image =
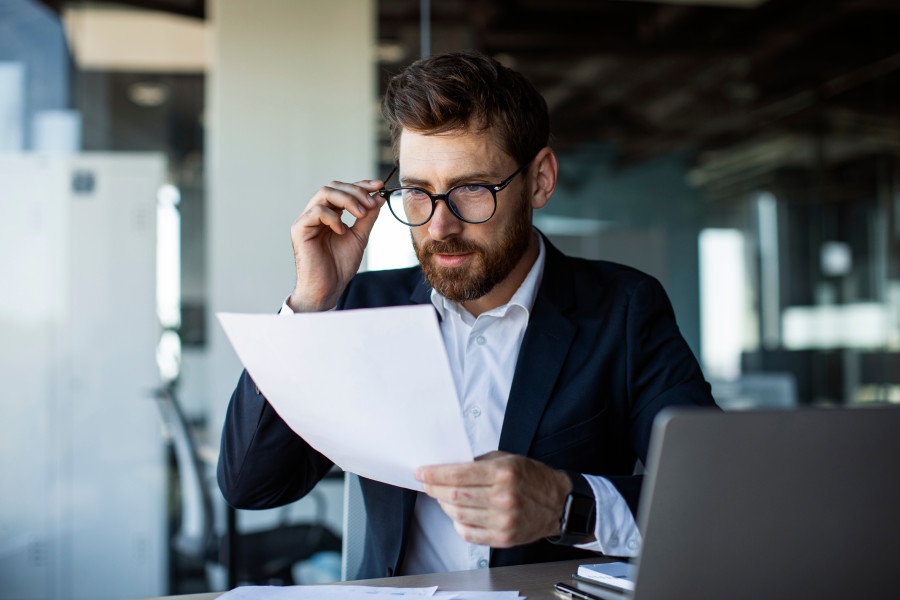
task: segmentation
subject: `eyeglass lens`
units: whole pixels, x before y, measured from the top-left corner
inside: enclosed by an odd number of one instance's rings
[[[495,209],[495,200],[491,191],[486,185],[464,185],[451,189],[447,198],[448,207],[459,217],[464,221],[475,222],[485,221],[491,217]],[[422,190],[415,188],[400,188],[393,191],[389,198],[390,208],[397,218],[409,225],[420,225],[428,221],[432,214],[433,207],[431,198]]]

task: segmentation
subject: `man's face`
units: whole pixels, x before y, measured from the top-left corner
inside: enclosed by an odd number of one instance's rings
[[[454,216],[443,201],[438,202],[431,220],[424,225],[411,228],[414,248],[428,283],[442,295],[458,303],[480,299],[506,278],[519,262],[532,238],[531,211],[524,177],[521,173],[503,190],[497,193],[497,211],[488,222],[476,224],[465,223]],[[420,187],[432,193],[444,193],[453,186],[468,182],[499,183],[521,166],[498,147],[491,133],[449,133],[429,136],[403,130],[400,139],[400,184]]]

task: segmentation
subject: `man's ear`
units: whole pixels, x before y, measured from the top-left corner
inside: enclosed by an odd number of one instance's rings
[[[532,192],[531,197],[531,207],[536,210],[544,207],[550,199],[555,189],[558,175],[558,163],[554,152],[549,147],[545,147],[536,154],[531,166],[528,170]]]

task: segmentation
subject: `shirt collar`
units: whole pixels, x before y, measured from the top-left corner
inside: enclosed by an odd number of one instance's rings
[[[508,303],[484,313],[486,315],[502,316],[513,306],[518,306],[525,310],[527,314],[531,313],[536,297],[538,288],[541,282],[546,258],[545,244],[542,237],[535,230],[534,234],[537,239],[539,250],[538,256],[522,283],[510,299]],[[430,299],[443,321],[446,317],[447,311],[452,310],[464,318],[475,319],[461,305],[444,297],[432,288]]]

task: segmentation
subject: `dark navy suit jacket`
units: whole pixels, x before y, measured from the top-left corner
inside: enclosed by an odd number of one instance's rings
[[[696,360],[678,330],[670,302],[657,280],[632,268],[603,261],[589,261],[565,256],[545,240],[547,254],[545,268],[518,358],[499,442],[499,450],[531,457],[555,468],[605,476],[617,487],[635,513],[642,479],[632,474],[637,460],[645,462],[653,418],[662,408],[675,405],[714,405]],[[269,508],[291,502],[305,495],[333,465],[291,431],[259,393],[245,371],[232,397],[225,420],[218,471],[219,485],[227,501],[237,508]],[[361,478],[367,521],[365,550],[359,578],[393,576],[401,563],[417,492]],[[418,267],[357,274],[339,300],[339,309],[430,303],[430,289]],[[583,557],[591,553],[542,541],[491,552],[491,567]]]

